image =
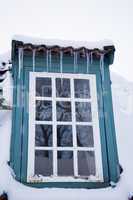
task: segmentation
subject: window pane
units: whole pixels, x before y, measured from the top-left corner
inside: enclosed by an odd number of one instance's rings
[[[35,155],[35,174],[39,175],[48,176],[52,175],[53,173],[53,155],[52,151],[46,151],[36,150]]]
[[[52,125],[36,125],[35,134],[36,132],[35,137],[35,145],[38,146],[52,146],[53,143],[51,142],[53,141],[52,136]]]
[[[58,125],[57,128],[57,145],[59,146],[66,147],[73,146],[72,135],[72,126],[70,125]]]
[[[95,163],[95,159],[94,152],[90,151],[78,151],[78,174],[82,176],[96,175],[94,174],[96,174]]]
[[[75,78],[74,83],[75,97],[78,98],[90,98],[90,91],[89,80],[80,79],[76,79]]]
[[[58,151],[57,155],[58,159],[58,175],[61,176],[72,176],[74,175],[73,162],[73,152],[71,151]]]
[[[77,135],[77,145],[81,147],[93,147],[94,145],[93,134],[93,130],[92,126],[77,125],[76,127]]]
[[[40,96],[51,97],[52,95],[51,79],[52,78],[45,78],[41,77],[43,78],[36,78],[36,96]]]
[[[68,79],[63,79],[65,78],[61,79],[62,78],[56,78],[56,96],[59,97],[70,97],[70,80]]]
[[[56,112],[57,116],[57,121],[71,121],[72,120],[71,117],[71,102],[67,102],[59,101],[56,103],[56,110],[57,114]]]
[[[37,100],[36,103],[36,120],[48,121],[52,121],[52,101],[43,101]]]
[[[91,122],[92,120],[91,108],[91,104],[88,102],[77,102],[75,103],[76,109],[76,121],[81,122]]]

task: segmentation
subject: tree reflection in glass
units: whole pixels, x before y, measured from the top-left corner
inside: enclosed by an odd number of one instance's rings
[[[81,79],[74,79],[74,86],[75,94],[75,98],[90,98],[90,89],[89,80]]]
[[[70,125],[58,125],[57,128],[57,145],[59,146],[66,147],[73,146],[72,135],[72,126]]]
[[[51,82],[52,84],[51,78],[50,78],[38,77],[40,78],[36,78],[36,96],[51,97],[52,95],[52,91]]]
[[[36,103],[36,120],[47,121],[52,121],[52,101],[37,100]]]
[[[59,78],[56,78],[56,97],[65,97],[69,98],[70,96],[70,79],[61,78],[63,79]]]
[[[36,133],[35,136],[35,145],[38,146],[49,146],[49,147],[53,145],[52,142],[52,125],[36,125],[35,132]]]
[[[72,120],[71,111],[71,102],[65,101],[57,101],[56,104],[56,109],[57,121],[71,121]]]
[[[76,126],[77,138],[77,145],[81,147],[92,147],[94,146],[93,133],[93,127],[91,126],[82,125],[78,125]]]
[[[92,120],[91,105],[89,102],[77,102],[75,103],[76,111],[76,121],[79,122],[91,122]]]

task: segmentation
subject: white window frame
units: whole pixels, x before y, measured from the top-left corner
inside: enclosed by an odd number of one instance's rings
[[[100,138],[100,130],[99,125],[98,106],[97,94],[96,83],[96,74],[76,74],[62,73],[64,74],[58,73],[36,72],[30,72],[29,75],[29,122],[28,145],[28,155],[27,178],[27,182],[34,182],[37,178],[34,173],[35,159],[35,150],[52,150],[54,159],[53,162],[53,174],[55,175],[49,177],[41,176],[41,180],[38,176],[38,181],[45,182],[83,182],[103,182],[103,175],[102,158]],[[72,122],[57,122],[56,119],[56,100],[62,101],[71,101],[72,113],[75,113],[75,101],[82,102],[91,102],[92,122],[76,122],[76,118],[74,114],[72,114]],[[56,90],[52,89],[52,97],[37,97],[35,92],[36,84],[36,77],[47,77],[51,78],[52,82],[52,88],[56,88],[55,87],[55,78],[66,78],[70,79],[71,97],[69,98],[56,97]],[[89,176],[87,180],[79,177],[78,174],[77,151],[77,150],[86,151],[94,151],[95,157],[96,172],[96,176]],[[73,157],[74,161],[74,176],[79,178],[67,177],[57,176],[57,150],[72,150],[74,153]],[[53,147],[35,147],[35,124],[44,124],[42,123],[48,124],[52,124],[53,128]],[[88,125],[92,125],[93,129],[94,147],[77,147],[76,142],[76,124]],[[55,137],[56,131],[56,124],[62,125],[60,124],[67,125],[73,125],[73,147],[56,147],[57,142],[57,138]],[[35,121],[35,100],[45,100],[52,100],[52,107],[53,118],[52,122],[48,121]],[[73,79],[85,79],[89,80],[90,84],[90,98],[86,99],[74,98],[74,83]],[[52,99],[57,99],[53,101]]]

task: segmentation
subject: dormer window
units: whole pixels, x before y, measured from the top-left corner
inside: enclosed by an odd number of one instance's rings
[[[73,43],[69,41],[64,42],[58,41],[54,43],[46,41],[42,44],[35,44],[31,42],[26,42],[19,39],[13,41],[12,52],[13,84],[14,84],[13,95],[13,118],[12,127],[11,150],[11,157],[10,164],[14,171],[17,180],[30,186],[39,187],[95,188],[109,186],[112,182],[116,183],[119,179],[119,163],[118,159],[113,115],[111,91],[109,69],[109,65],[113,63],[114,46],[103,46],[96,46],[89,48],[89,44],[85,43]]]

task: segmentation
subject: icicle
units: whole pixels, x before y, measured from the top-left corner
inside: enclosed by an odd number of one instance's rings
[[[61,75],[63,71],[63,53],[64,52],[60,51],[60,71]]]
[[[52,68],[51,62],[52,64],[52,59],[51,50],[49,50],[49,67],[51,72],[51,66]]]
[[[47,73],[49,69],[49,50],[47,48],[46,53],[46,63],[47,67],[46,65],[47,69]]]
[[[52,59],[51,50],[48,50],[47,48],[46,53],[46,62],[47,68],[47,72],[51,70],[51,66],[53,66],[51,64],[52,60],[51,62]]]
[[[100,57],[100,69],[102,80],[103,83],[104,81],[104,54],[101,54]]]
[[[91,52],[90,55],[90,62],[92,65],[93,61],[93,52]]]
[[[19,58],[19,69],[18,76],[20,80],[20,76],[21,70],[23,66],[23,48],[19,48],[19,53],[18,58],[19,56],[18,60]]]
[[[100,99],[101,104],[101,108],[100,113],[102,118],[105,117],[106,117],[106,113],[103,112],[104,108],[104,98],[105,94],[106,90],[105,92],[104,78],[104,54],[101,54],[100,57],[100,66],[101,80],[102,81],[101,85],[102,89],[100,93],[102,94],[100,94],[101,100]]]
[[[89,73],[90,69],[90,53],[87,53],[86,57],[87,55],[87,73]]]
[[[76,72],[77,66],[77,52],[74,52],[74,72]]]
[[[19,82],[17,86],[17,92],[18,90],[17,95],[17,106],[23,106],[21,105],[23,104],[20,105],[20,93],[21,87],[20,89],[21,85],[20,83],[21,77],[20,78],[21,74],[21,71],[23,67],[23,48],[19,48],[18,60],[19,64],[19,71],[18,72]]]
[[[32,56],[33,60],[33,73],[35,70],[35,61],[36,51],[37,50],[33,49],[33,58]]]
[[[60,66],[61,80],[61,89],[63,85],[63,77],[62,79],[63,71],[63,53],[64,52],[60,51]]]

